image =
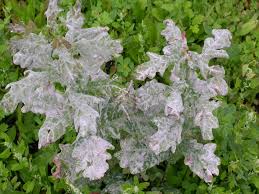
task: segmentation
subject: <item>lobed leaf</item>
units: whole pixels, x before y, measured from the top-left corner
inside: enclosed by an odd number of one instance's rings
[[[189,166],[192,171],[202,179],[206,182],[212,182],[213,175],[217,175],[219,174],[219,170],[217,166],[220,164],[220,160],[214,153],[214,152],[216,148],[216,144],[210,143],[204,145],[200,144],[195,140],[190,140],[187,144],[186,150],[184,150],[184,152],[185,158],[184,163]]]
[[[29,35],[21,39],[13,39],[10,44],[12,53],[13,53],[13,63],[22,67],[23,68],[32,69],[30,70],[38,69],[47,68],[49,64],[51,61],[52,48],[51,46],[42,34],[38,35],[31,33]]]
[[[114,148],[110,143],[103,139],[99,137],[95,136],[90,136],[87,138],[85,138],[76,142],[72,154],[72,156],[75,160],[76,166],[75,170],[77,173],[82,172],[83,176],[90,179],[90,180],[94,180],[99,179],[104,176],[104,174],[109,168],[109,164],[105,161],[111,159],[111,155],[105,150],[110,149],[114,149]]]
[[[116,154],[116,155],[120,160],[120,167],[125,168],[129,168],[130,172],[133,174],[137,174],[158,164],[170,156],[169,155],[168,153],[163,153],[159,155],[156,155],[146,144],[144,140],[137,140],[132,138],[128,138],[120,141],[121,151]]]
[[[230,40],[232,39],[231,34],[228,30],[224,29],[215,29],[211,31],[214,38],[208,38],[205,40],[203,49],[201,54],[199,54],[195,52],[189,51],[188,54],[190,58],[190,60],[188,60],[188,65],[192,68],[199,68],[202,75],[206,80],[207,78],[209,70],[210,72],[209,62],[211,59],[216,58],[228,58],[228,54],[227,53],[223,48],[230,47],[231,43]]]
[[[158,131],[149,138],[149,146],[152,151],[157,155],[168,150],[170,148],[171,148],[171,152],[174,153],[178,144],[181,143],[182,123],[172,118],[162,117],[158,118],[155,118],[154,121],[158,128]]]

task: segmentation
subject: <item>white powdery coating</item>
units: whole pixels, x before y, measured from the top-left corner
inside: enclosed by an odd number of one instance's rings
[[[162,75],[163,75],[165,71],[168,66],[168,61],[162,56],[154,53],[148,52],[147,51],[148,58],[149,56],[150,61],[144,63],[138,66],[136,72],[136,76],[135,74],[136,79],[141,80],[145,80],[147,77],[151,79],[155,77],[156,73],[159,72],[161,76]]]
[[[25,72],[27,76],[20,80],[16,82],[11,83],[6,86],[6,89],[9,89],[9,92],[2,98],[1,104],[7,112],[13,112],[17,106],[20,101],[25,105],[22,107],[22,111],[25,112],[31,111],[35,113],[44,114],[51,116],[55,115],[63,109],[63,104],[65,100],[64,100],[63,96],[56,92],[55,89],[49,82],[47,74],[43,72],[34,72],[29,70]]]
[[[85,137],[89,135],[96,134],[97,130],[97,125],[96,121],[98,117],[99,119],[99,113],[89,106],[85,105],[80,109],[78,109],[75,111],[74,120],[75,129],[78,131],[80,136]]]
[[[46,118],[43,124],[39,130],[38,135],[39,139],[38,146],[39,149],[46,146],[51,143],[55,142],[56,141],[62,136],[65,134],[66,130],[66,128],[70,123],[69,119],[65,119],[64,116],[65,115],[59,115],[55,117],[46,117]]]
[[[164,29],[161,33],[162,37],[163,35],[167,41],[167,46],[163,48],[163,51],[164,55],[159,55],[155,53],[147,52],[148,57],[149,56],[150,60],[138,66],[137,67],[135,73],[135,78],[139,80],[145,80],[147,77],[151,79],[154,78],[157,72],[158,72],[162,77],[169,64],[175,63],[179,61],[181,58],[182,52],[184,52],[187,48],[187,44],[185,36],[183,36],[180,30],[175,24],[172,20],[165,20],[164,23],[166,25],[166,29]]]
[[[204,98],[201,97],[198,101],[196,105],[197,109],[197,114],[195,115],[194,122],[195,125],[200,127],[201,129],[202,136],[204,140],[213,140],[213,136],[212,129],[214,128],[218,128],[219,126],[218,120],[217,117],[214,116],[212,112],[220,106],[220,103],[215,101],[208,101],[205,96]]]
[[[162,161],[169,158],[168,154],[160,155],[156,155],[148,146],[144,144],[145,140],[137,140],[132,138],[128,138],[120,141],[121,151],[116,154],[120,161],[120,164],[119,162],[121,168],[128,168],[132,174],[136,174],[148,169],[158,164]]]
[[[218,95],[226,96],[225,95],[227,94],[228,90],[228,86],[226,82],[223,78],[219,77],[213,77],[209,79],[208,88]]]
[[[79,0],[77,0],[77,1],[74,7],[73,6],[67,14],[66,19],[66,25],[68,29],[72,31],[73,30],[80,30],[82,27],[84,23],[84,18],[82,13],[81,12],[81,4]]]
[[[166,27],[161,33],[161,35],[165,37],[166,40],[168,45],[167,46],[163,48],[163,51],[164,55],[179,59],[180,55],[182,55],[182,51],[183,52],[188,48],[187,45],[187,41],[184,33],[181,32],[181,31],[175,24],[172,20],[168,19],[164,21],[164,23],[166,26]]]
[[[226,82],[223,78],[219,77],[212,77],[205,81],[200,79],[196,78],[191,81],[193,81],[192,85],[196,92],[202,95],[203,96],[207,96],[208,99],[212,97],[214,97],[218,95],[222,95],[224,96],[227,94],[228,90],[228,86]]]
[[[97,110],[98,110],[98,105],[104,103],[104,99],[98,98],[94,96],[91,96],[78,93],[70,93],[69,98],[69,100],[71,104],[75,111],[74,116],[74,123],[75,129],[79,132],[78,136],[85,137],[89,136],[90,135],[95,135],[97,132],[97,119],[100,116]]]
[[[165,115],[168,116],[176,116],[178,119],[180,116],[180,115],[184,110],[183,102],[182,99],[181,94],[178,90],[174,90],[176,91],[171,92],[170,96],[167,98],[167,102],[165,108]]]
[[[9,85],[10,89],[1,102],[6,111],[13,112],[20,101],[24,104],[22,112],[30,111],[46,115],[46,119],[39,131],[39,147],[45,146],[59,139],[65,132],[66,127],[73,124],[78,133],[76,141],[61,148],[61,152],[58,157],[60,164],[65,164],[61,168],[67,178],[74,181],[84,177],[93,180],[101,179],[109,167],[106,161],[112,158],[106,149],[114,149],[111,144],[97,135],[101,134],[98,128],[102,113],[102,104],[111,102],[116,95],[110,94],[103,95],[105,99],[89,95],[95,93],[91,85],[92,81],[102,81],[109,77],[100,67],[123,51],[119,40],[112,40],[108,33],[108,28],[102,27],[82,29],[84,21],[79,0],[74,7],[70,9],[64,22],[68,29],[64,38],[55,39],[51,45],[42,35],[31,34],[26,38],[12,42],[12,51],[14,55],[14,63],[22,67],[35,70],[29,72],[28,76],[21,80]],[[213,38],[207,38],[201,54],[188,51],[186,37],[175,24],[172,20],[165,20],[166,28],[160,33],[165,37],[167,44],[163,49],[163,55],[148,53],[150,60],[137,67],[136,78],[140,80],[153,79],[158,72],[162,77],[169,65],[174,65],[171,75],[172,85],[168,86],[153,80],[136,90],[124,95],[127,102],[114,102],[114,108],[119,107],[116,111],[121,111],[122,115],[107,110],[107,115],[114,119],[110,127],[129,135],[120,141],[121,149],[117,154],[122,168],[129,168],[130,172],[134,174],[139,173],[169,158],[170,154],[169,148],[174,153],[178,145],[186,146],[186,150],[183,150],[186,165],[190,166],[191,170],[207,182],[212,181],[212,174],[218,175],[219,158],[214,155],[215,144],[198,144],[196,140],[187,141],[181,136],[184,121],[193,123],[201,128],[201,133],[204,140],[209,140],[213,139],[212,129],[218,127],[218,119],[211,113],[220,104],[214,101],[210,101],[212,97],[227,94],[227,85],[224,79],[224,69],[219,66],[208,66],[210,59],[218,57],[228,57],[227,53],[223,48],[230,46],[231,33],[226,30],[212,30]],[[55,30],[60,9],[57,0],[50,0],[48,9],[46,13],[48,25]],[[62,92],[56,91],[54,83],[60,82],[66,91]],[[198,78],[196,70],[200,70],[204,80]],[[121,117],[125,123],[118,123]],[[189,127],[187,122],[187,128],[191,130],[194,126]],[[102,93],[97,90],[96,95]],[[52,59],[51,55],[58,56]]]
[[[82,69],[83,69],[82,65],[76,62],[71,53],[67,48],[63,47],[59,48],[57,48],[53,50],[53,56],[57,56],[59,58],[51,62],[51,67],[53,70],[54,71],[52,76],[54,77],[55,76],[56,81],[61,83],[65,85],[70,88],[70,87],[74,88],[82,76]],[[87,77],[83,79],[85,80],[83,81],[87,81]]]
[[[56,26],[56,20],[58,15],[62,10],[62,9],[58,7],[58,1],[60,0],[49,0],[48,8],[47,9],[45,13],[46,19],[47,17],[47,22],[48,26],[52,27]]]
[[[105,172],[108,170],[109,166],[107,162],[106,161],[110,159],[111,159],[111,155],[105,150],[110,149],[114,149],[114,148],[110,143],[103,139],[99,137],[95,136],[91,136],[86,139],[82,139],[82,141],[77,142],[75,147],[72,153],[72,156],[77,164],[75,170],[77,173],[82,172],[83,176],[88,178],[91,180],[95,180],[100,178],[104,176]]]
[[[13,63],[22,67],[22,68],[33,69],[42,68],[48,66],[51,60],[51,56],[52,48],[50,44],[48,42],[42,34],[38,35],[31,33],[26,37],[22,39],[16,40],[12,40],[10,45],[13,55]]]
[[[24,73],[28,76],[16,82],[7,85],[7,88],[10,88],[9,92],[2,98],[1,104],[4,108],[6,112],[13,112],[19,103],[22,102],[23,106],[21,109],[22,112],[32,112],[46,115],[46,119],[39,131],[39,148],[43,147],[58,140],[65,132],[66,128],[69,124],[69,118],[65,117],[66,102],[65,98],[60,94],[56,92],[54,87],[49,82],[47,74],[43,72],[34,72],[29,70]]]
[[[185,158],[184,163],[190,167],[190,169],[202,179],[206,182],[212,182],[213,176],[213,175],[217,175],[219,174],[219,170],[217,166],[220,164],[220,160],[214,153],[214,152],[216,148],[216,144],[210,143],[204,145],[200,144],[195,140],[190,140],[188,143],[188,147],[184,154]]]
[[[75,42],[73,45],[80,54],[81,58],[77,59],[77,62],[83,65],[83,70],[85,73],[85,75],[90,76],[92,80],[97,80],[104,79],[108,78],[108,76],[101,68],[102,65],[107,62],[111,60],[115,56],[122,52],[122,48],[119,41],[113,40],[110,37],[107,31],[107,29],[103,28],[104,29],[100,29],[99,33],[104,34],[100,37],[99,38],[97,33],[97,36],[90,40],[89,39],[83,38],[79,41]]]
[[[219,126],[217,117],[215,117],[212,113],[205,110],[201,111],[200,111],[196,116],[194,120],[195,125],[200,127],[201,128],[202,136],[204,140],[211,140],[213,139],[213,135],[212,130],[214,128],[218,128]]]
[[[156,80],[151,80],[153,81],[148,82],[143,86],[137,89],[136,102],[137,107],[141,110],[146,114],[148,114],[161,111],[162,109],[163,111],[163,105],[167,104],[166,103],[166,98],[164,94],[166,90],[167,89],[165,85],[157,82]]]
[[[216,58],[228,58],[228,54],[227,53],[223,48],[230,47],[231,42],[229,41],[232,39],[231,34],[228,30],[224,29],[217,29],[212,31],[212,36],[213,34],[214,38],[209,38],[205,39],[204,46],[201,54],[194,52],[189,51],[188,54],[190,58],[189,62],[188,60],[188,65],[192,68],[199,68],[202,75],[206,80],[207,78],[209,70],[210,72],[209,62],[211,59]]]
[[[158,118],[155,118],[154,121],[158,128],[158,131],[150,137],[149,142],[149,146],[151,150],[155,152],[156,156],[162,152],[166,151],[170,148],[171,148],[171,152],[174,153],[178,144],[181,143],[181,137],[182,127],[181,123],[177,123],[177,121],[172,118],[162,117]]]

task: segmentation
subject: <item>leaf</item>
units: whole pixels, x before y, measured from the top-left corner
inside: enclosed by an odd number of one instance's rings
[[[172,118],[162,117],[158,118],[155,118],[154,121],[158,128],[158,131],[149,138],[149,146],[152,151],[157,155],[161,153],[162,152],[166,151],[170,148],[171,148],[171,152],[174,153],[178,144],[181,143],[181,137],[182,127],[181,122],[179,122]]]
[[[66,19],[66,25],[69,30],[69,31],[73,31],[76,30],[81,29],[82,25],[83,27],[84,22],[84,18],[82,13],[81,12],[81,4],[79,0],[77,0],[75,6],[71,8],[67,14]]]
[[[146,114],[154,114],[155,112],[159,112],[164,110],[163,105],[165,106],[167,100],[165,96],[167,88],[164,84],[159,83],[155,80],[151,80],[153,81],[148,82],[143,86],[137,89],[136,94],[136,103],[137,107],[141,110]]]
[[[143,141],[138,141],[132,138],[128,138],[120,141],[121,151],[117,153],[116,152],[116,157],[119,158],[120,162],[120,164],[119,162],[121,168],[129,168],[129,169],[132,174],[136,174],[141,172],[158,164],[162,161],[166,159],[169,155],[168,153],[164,153],[159,155],[157,155],[151,150],[148,147]]]
[[[49,0],[48,8],[47,9],[45,13],[45,15],[47,19],[47,25],[53,28],[55,28],[56,24],[56,20],[58,15],[62,10],[63,9],[59,8],[58,3],[59,0]]]
[[[198,78],[196,74],[194,73],[190,79],[193,87],[195,91],[196,92],[202,96],[203,98],[207,98],[208,99],[212,97],[214,97],[218,95],[226,95],[228,91],[228,87],[226,82],[221,75],[217,75],[206,80],[202,80]]]
[[[195,52],[189,51],[188,54],[190,58],[190,60],[188,60],[188,65],[192,68],[199,68],[202,75],[206,80],[210,69],[208,64],[211,59],[216,58],[228,58],[228,54],[227,53],[223,48],[230,47],[231,42],[229,41],[233,38],[232,37],[229,31],[224,29],[215,29],[211,31],[214,38],[208,38],[205,40],[203,49],[201,54],[199,54]]]
[[[23,186],[23,189],[27,192],[25,193],[29,193],[32,192],[35,185],[35,181],[28,181],[30,182],[26,182]]]
[[[11,50],[13,54],[13,63],[22,67],[23,68],[32,69],[30,70],[37,69],[47,68],[51,60],[52,47],[51,46],[42,34],[38,35],[32,33],[22,39],[15,39],[11,40]]]
[[[55,115],[55,117],[51,116],[47,116],[45,120],[38,133],[39,139],[38,145],[39,149],[46,146],[51,143],[55,142],[64,135],[66,131],[66,127],[71,123],[70,118],[66,118],[65,116],[61,114],[62,115]]]
[[[55,81],[56,82],[61,83],[65,86],[69,88],[79,87],[75,85],[77,85],[78,81],[80,83],[88,82],[87,81],[89,78],[83,74],[83,66],[77,62],[76,61],[73,57],[69,50],[63,46],[62,47],[54,49],[53,52],[53,56],[56,56],[58,59],[53,60],[51,63],[51,70],[52,76]],[[85,87],[81,83],[81,87]]]
[[[80,35],[81,40],[76,41],[72,46],[73,46],[75,50],[77,50],[81,57],[77,60],[77,62],[83,65],[83,69],[85,76],[89,76],[93,80],[97,80],[104,79],[108,77],[108,75],[101,70],[101,66],[105,63],[111,60],[113,56],[118,56],[118,54],[122,52],[122,48],[119,41],[112,40],[109,36],[107,32],[109,30],[106,28],[96,28],[94,29],[90,29],[82,30]]]
[[[178,144],[182,141],[188,140],[189,135],[187,131],[192,131],[195,125],[200,127],[203,140],[212,140],[213,136],[212,129],[219,126],[217,117],[214,116],[212,112],[221,104],[211,99],[218,95],[227,95],[228,87],[224,77],[224,68],[217,65],[209,67],[209,61],[214,58],[224,58],[228,57],[227,52],[223,49],[230,46],[231,35],[228,30],[218,29],[212,31],[213,38],[206,38],[203,49],[201,54],[194,52],[188,50],[185,34],[180,31],[171,20],[166,20],[165,23],[168,27],[160,33],[166,38],[168,44],[163,50],[164,55],[153,54],[149,61],[137,67],[135,77],[139,80],[144,80],[147,78],[153,79],[158,71],[162,77],[169,64],[173,65],[170,78],[171,82],[171,86],[162,86],[163,84],[157,83],[153,80],[149,81],[143,86],[137,89],[137,107],[144,112],[146,116],[151,117],[148,119],[154,119],[155,123],[158,127],[158,131],[149,137],[149,147],[157,155],[169,149],[174,153]],[[187,145],[193,144],[193,149],[187,148],[190,152],[183,150],[182,153],[192,155],[196,151],[200,149],[201,156],[196,156],[205,158],[197,167],[196,164],[186,162],[196,174],[203,178],[208,182],[212,180],[212,174],[218,174],[217,164],[219,166],[219,159],[213,155],[215,164],[211,172],[197,172],[203,170],[201,165],[210,165],[210,158],[206,158],[211,156],[215,149],[210,143],[204,146],[212,151],[205,152],[201,144],[197,144],[196,139]],[[130,162],[125,159],[123,165],[120,161],[121,167],[129,167],[131,172],[131,168],[136,168],[137,165],[143,169],[143,163],[135,164],[135,166],[130,166]],[[123,149],[130,149],[132,140],[125,141],[126,146],[121,143],[122,151],[123,154]],[[141,151],[135,158],[142,156],[142,160],[145,160]],[[188,137],[181,137],[182,129],[184,127],[184,134]],[[140,145],[145,146],[145,138]],[[139,141],[136,141],[134,146],[138,145]],[[160,88],[166,87],[165,92]],[[203,79],[198,78],[200,73]],[[165,111],[162,113],[161,108]],[[198,162],[201,159],[197,158]]]
[[[105,63],[111,60],[113,56],[118,56],[118,54],[122,52],[122,47],[119,41],[115,40],[112,40],[109,36],[108,32],[108,28],[102,28],[102,27],[83,29],[81,28],[83,24],[83,18],[80,11],[81,6],[78,0],[76,4],[69,12],[68,11],[66,24],[69,29],[65,36],[65,38],[80,55],[76,62],[83,65],[84,76],[89,76],[94,80],[107,78],[107,75],[101,70],[101,66]]]
[[[191,140],[187,142],[186,149],[185,151],[184,149],[184,157],[185,155],[184,163],[189,166],[192,171],[202,179],[206,182],[212,182],[213,175],[217,175],[219,174],[219,170],[217,166],[220,164],[220,160],[216,155],[215,157],[214,152],[216,148],[216,144],[210,143],[204,145],[200,144],[195,140]]]
[[[217,128],[219,127],[218,120],[212,113],[204,110],[198,113],[195,118],[195,125],[200,127],[202,131],[202,136],[204,140],[212,140],[213,138],[212,130],[213,128]]]
[[[197,108],[197,112],[194,119],[194,123],[195,125],[200,127],[201,128],[202,136],[204,140],[212,140],[213,138],[212,128],[218,128],[219,126],[218,120],[217,117],[213,115],[212,111],[219,107],[220,105],[220,103],[215,101],[207,101],[206,99],[202,98],[200,98],[196,106]]]
[[[65,165],[69,174],[67,175],[69,179],[76,179],[76,173],[82,173],[82,176],[91,180],[99,179],[104,176],[105,172],[107,171],[109,167],[106,161],[107,160],[111,159],[111,155],[105,150],[110,149],[115,149],[110,143],[103,139],[99,137],[95,136],[90,136],[86,138],[81,138],[74,142],[73,145],[69,145],[69,144],[61,146],[61,153],[57,156],[57,160],[58,160],[67,165]]]
[[[60,109],[64,100],[63,96],[55,92],[54,88],[49,82],[48,75],[44,72],[34,72],[29,70],[25,72],[26,77],[16,82],[8,84],[6,87],[7,89],[10,88],[8,93],[4,95],[4,96],[1,102],[1,106],[5,109],[6,112],[13,112],[17,106],[20,101],[25,105],[22,107],[22,111],[25,112],[31,111],[35,113],[50,115],[56,114],[58,109]]]
[[[69,99],[72,105],[75,110],[74,117],[74,123],[75,129],[79,132],[78,136],[86,137],[89,135],[93,135],[97,133],[97,119],[100,116],[98,112],[98,105],[102,103],[104,103],[104,99],[98,98],[94,96],[90,96],[81,94],[71,93],[69,97]]]
[[[150,60],[149,62],[146,62],[138,66],[137,67],[136,71],[136,75],[135,77],[139,80],[145,80],[147,77],[151,79],[155,77],[156,73],[159,72],[162,77],[164,73],[169,64],[169,62],[165,59],[166,58],[157,54],[148,52],[147,54]]]
[[[9,148],[6,149],[0,153],[0,157],[1,159],[5,159],[9,158],[9,156],[13,153],[11,153]]]
[[[180,114],[184,111],[183,101],[182,100],[181,93],[177,90],[173,91],[172,91],[170,95],[167,99],[167,102],[165,106],[165,115],[168,116],[177,116],[175,117],[180,118]]]
[[[259,188],[259,179],[255,174],[253,177],[252,175],[251,181],[255,186],[258,190]]]
[[[100,178],[104,176],[104,174],[108,169],[109,167],[107,162],[105,161],[111,159],[111,155],[106,152],[107,149],[114,149],[114,148],[110,143],[99,137],[95,136],[91,136],[87,139],[82,140],[82,142],[77,142],[74,149],[72,153],[72,157],[76,159],[76,161],[77,165],[75,170],[78,172],[82,171],[84,177],[86,177],[90,179],[91,180],[95,180]]]
[[[5,116],[5,112],[1,106],[0,109],[0,122]],[[0,127],[1,130],[3,128],[3,124],[1,124]],[[8,127],[8,126],[7,125],[7,127]]]
[[[239,36],[243,36],[246,35],[251,32],[256,28],[258,24],[258,20],[255,19],[257,18],[252,18],[252,19],[242,25],[239,32]]]
[[[183,36],[180,30],[175,24],[172,20],[165,20],[164,22],[166,25],[166,29],[161,32],[161,33],[165,38],[167,42],[167,46],[163,48],[163,51],[164,55],[160,55],[153,53],[147,52],[148,57],[149,55],[150,61],[144,63],[138,66],[137,67],[135,74],[135,78],[139,80],[145,80],[147,77],[151,79],[155,77],[155,76],[158,71],[162,77],[169,64],[175,63],[179,61],[181,57],[181,53],[185,50],[187,49],[187,45],[186,41],[185,36]]]

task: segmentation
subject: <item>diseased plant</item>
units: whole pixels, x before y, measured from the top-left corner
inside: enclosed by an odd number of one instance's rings
[[[132,81],[126,89],[117,85],[100,67],[123,51],[120,42],[109,37],[107,28],[82,28],[84,22],[79,1],[75,5],[67,14],[66,19],[58,14],[62,11],[58,6],[58,0],[51,0],[45,14],[50,28],[53,32],[57,31],[62,23],[66,24],[67,31],[64,37],[56,37],[51,41],[41,34],[24,34],[22,39],[12,39],[11,44],[13,63],[29,70],[25,71],[26,77],[8,85],[9,91],[2,99],[1,106],[9,113],[14,111],[19,103],[23,103],[22,111],[44,114],[46,119],[39,131],[39,148],[43,147],[60,139],[66,132],[67,127],[73,125],[78,134],[73,144],[60,145],[61,151],[54,160],[58,170],[53,174],[57,177],[65,176],[70,182],[79,184],[83,181],[100,179],[109,168],[107,161],[112,158],[108,150],[113,148],[117,152],[113,155],[119,160],[119,165],[123,168],[128,168],[132,174],[140,173],[158,164],[163,161],[183,155],[185,164],[189,166],[192,171],[207,182],[211,182],[214,175],[218,175],[220,160],[214,153],[216,144],[205,142],[213,139],[212,129],[218,127],[218,121],[212,112],[221,104],[213,97],[227,94],[227,85],[224,79],[224,69],[219,66],[209,66],[209,61],[214,58],[228,58],[227,52],[223,48],[230,46],[231,33],[227,30],[212,30],[213,38],[206,38],[201,55],[188,50],[185,34],[176,26],[172,20],[165,20],[166,28],[161,33],[166,39],[167,45],[163,50],[163,55],[148,53],[150,60],[138,66],[134,76],[138,80],[152,79],[139,88],[134,89]],[[173,66],[170,78],[172,84],[168,85],[158,82],[154,78],[158,72],[162,77],[164,72]],[[54,87],[58,83],[62,85],[65,91],[59,91]],[[198,143],[198,139],[206,144]]]
[[[204,145],[197,142],[195,138],[200,137],[196,127],[201,128],[201,135],[203,140],[213,140],[212,128],[218,128],[218,121],[212,112],[221,104],[211,98],[220,95],[226,95],[228,87],[224,79],[224,69],[219,66],[209,66],[209,61],[214,58],[223,57],[228,57],[227,52],[223,48],[230,46],[231,33],[227,30],[212,30],[213,38],[206,38],[201,55],[188,50],[185,34],[181,32],[179,28],[175,26],[174,22],[170,20],[165,20],[166,28],[161,34],[167,39],[167,45],[163,50],[164,55],[160,55],[153,53],[148,53],[150,60],[137,67],[135,76],[137,80],[153,79],[140,88],[136,89],[136,107],[142,111],[146,118],[153,121],[157,128],[155,133],[150,129],[146,131],[144,137],[141,137],[141,144],[134,139],[121,141],[122,153],[124,153],[120,165],[123,167],[128,167],[132,173],[136,173],[146,169],[163,160],[164,154],[169,152],[174,153],[178,150],[185,156],[185,164],[189,166],[192,171],[207,182],[211,182],[213,174],[218,175],[219,172],[217,167],[220,163],[220,159],[213,154],[217,146],[211,142]],[[170,79],[173,83],[169,86],[158,82],[152,78],[158,73],[162,76],[170,64],[174,66],[171,72]],[[130,155],[126,156],[125,151],[129,154],[129,150],[139,150],[134,152],[134,157],[130,157],[135,161],[129,162]],[[149,161],[149,165],[144,163]]]

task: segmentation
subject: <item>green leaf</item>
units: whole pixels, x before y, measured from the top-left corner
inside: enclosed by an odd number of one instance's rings
[[[259,188],[259,176],[255,175],[253,177],[252,175],[251,181],[255,186],[258,190]]]
[[[139,189],[143,190],[147,188],[149,188],[147,187],[151,184],[148,182],[142,182],[144,183],[139,183],[138,188],[139,186]]]
[[[242,36],[246,35],[251,32],[257,27],[258,21],[259,20],[253,19],[250,20],[242,25],[240,31],[239,30],[239,35]]]
[[[0,109],[0,122],[5,116],[5,112],[1,106]],[[0,128],[1,128],[1,127],[0,126]]]
[[[8,125],[5,123],[1,123],[0,126],[0,131],[2,132],[6,132],[8,129]]]
[[[10,165],[12,171],[16,171],[20,170],[24,168],[22,164],[15,162]]]
[[[10,149],[6,148],[8,149],[6,149],[2,152],[0,154],[0,159],[5,159],[9,158],[9,157],[11,154]]]
[[[0,161],[0,177],[8,177],[8,176],[10,172],[5,166],[3,162],[4,161]]]
[[[25,193],[29,193],[32,192],[35,184],[35,181],[28,181],[30,182],[26,182],[23,186],[23,189],[27,192]]]

